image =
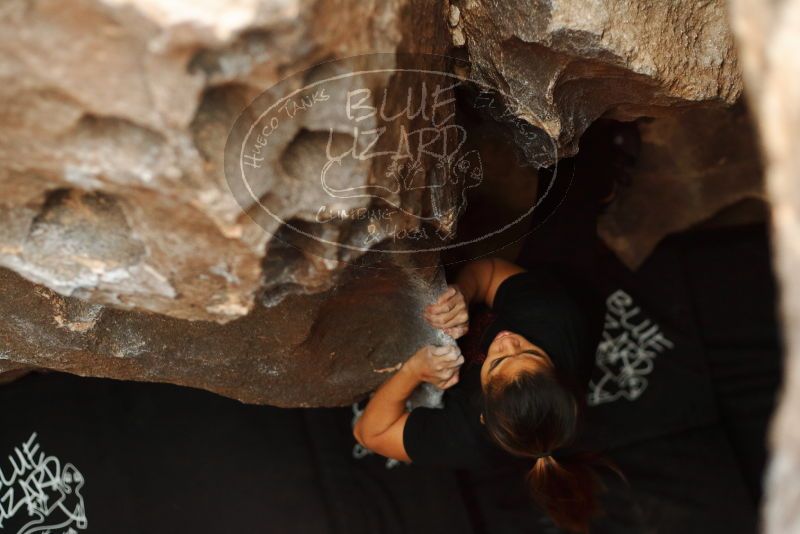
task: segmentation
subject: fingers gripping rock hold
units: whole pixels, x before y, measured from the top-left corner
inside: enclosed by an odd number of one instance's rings
[[[432,335],[432,344],[437,346],[436,352],[441,350],[440,356],[444,359],[451,357],[449,365],[455,366],[455,370],[448,381],[440,383],[441,387],[425,382],[418,387],[407,401],[407,407],[410,411],[417,407],[443,408],[444,404],[442,400],[444,389],[453,386],[458,380],[459,367],[463,362],[463,358],[456,342],[455,338],[442,329],[435,329],[425,320],[424,325]],[[418,286],[422,297],[421,300],[423,307],[439,303],[439,299],[445,299],[455,293],[455,288],[448,287],[444,275],[444,269],[440,268],[433,283],[429,284],[418,278]]]

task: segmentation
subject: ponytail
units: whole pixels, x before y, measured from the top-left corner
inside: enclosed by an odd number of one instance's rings
[[[499,446],[515,456],[535,459],[526,479],[534,501],[545,511],[559,528],[578,533],[587,533],[591,519],[600,513],[598,493],[604,489],[595,467],[607,467],[622,476],[613,464],[598,454],[587,452],[563,453],[563,447],[568,446],[576,434],[580,405],[568,384],[551,368],[543,368],[533,372],[522,372],[509,381],[493,380],[485,387],[483,399],[484,424],[490,436]]]
[[[544,455],[537,458],[526,479],[533,498],[559,528],[570,531],[583,534],[588,532],[590,520],[600,513],[597,495],[604,488],[594,468],[600,465],[609,466],[608,462],[597,455],[590,453],[576,453],[563,458],[557,458],[551,455]]]

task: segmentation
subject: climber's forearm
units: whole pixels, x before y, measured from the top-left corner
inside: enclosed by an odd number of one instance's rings
[[[361,445],[381,455],[403,461],[410,461],[404,446],[403,436],[405,424],[409,416],[406,407],[406,401],[415,389],[422,382],[438,384],[445,388],[457,381],[458,369],[464,361],[456,345],[448,345],[440,346],[426,345],[417,350],[401,367],[398,371],[377,389],[353,430],[354,436]]]
[[[399,371],[377,389],[357,423],[354,429],[354,434],[357,440],[363,445],[375,450],[369,445],[384,434],[407,415],[405,402],[414,390],[422,381],[420,377],[406,361]]]

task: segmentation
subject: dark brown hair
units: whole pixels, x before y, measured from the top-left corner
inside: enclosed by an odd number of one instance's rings
[[[483,396],[483,420],[488,433],[499,446],[515,456],[531,458],[534,463],[526,478],[533,497],[558,527],[575,532],[588,533],[589,521],[600,511],[596,496],[603,488],[594,467],[598,465],[611,466],[598,455],[591,453],[558,454],[558,449],[571,443],[577,429],[580,405],[569,384],[560,378],[552,365],[532,370],[523,370],[510,379],[499,377],[488,383]]]

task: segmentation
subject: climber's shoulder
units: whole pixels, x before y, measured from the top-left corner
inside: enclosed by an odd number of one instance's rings
[[[406,420],[403,432],[403,440],[404,448],[412,462],[417,465],[441,468],[460,469],[479,469],[493,466],[504,460],[507,455],[490,442],[488,435],[480,421],[480,406],[475,388],[479,381],[479,365],[462,371],[462,379],[459,384],[444,394],[444,408],[417,408],[411,411]]]
[[[483,302],[492,307],[498,289],[506,279],[516,274],[525,272],[524,268],[516,264],[497,257],[489,257],[471,261],[464,269],[470,273],[476,287],[478,301]]]

